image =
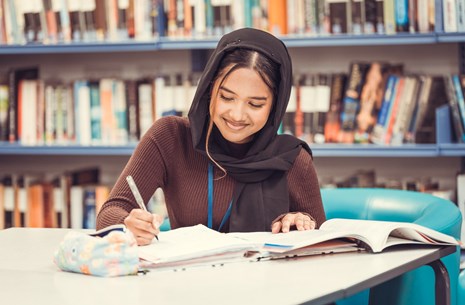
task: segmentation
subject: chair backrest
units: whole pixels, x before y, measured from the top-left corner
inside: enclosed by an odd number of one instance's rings
[[[376,220],[413,222],[452,236],[458,239],[460,235],[462,219],[461,213],[455,204],[450,201],[428,194],[409,191],[386,189],[353,188],[348,189],[322,189],[323,204],[328,219],[335,218],[365,219]],[[386,289],[386,295],[382,297],[385,304],[412,305],[433,305],[435,300],[434,293],[434,273],[430,267],[425,266],[410,272],[387,283],[386,286],[396,287],[397,294],[390,294]],[[457,291],[459,268],[460,248],[454,253],[442,259],[449,273],[451,288],[451,305],[457,305]],[[369,295],[366,291],[358,295],[338,302],[338,304],[367,304]]]

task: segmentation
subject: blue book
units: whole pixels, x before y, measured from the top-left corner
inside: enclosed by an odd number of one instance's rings
[[[443,5],[442,1],[444,0],[435,0],[434,7],[435,14],[434,32],[437,33],[442,33],[444,32],[443,17]]]
[[[462,124],[462,127],[465,131],[465,101],[461,85],[459,76],[457,75],[453,75],[452,78],[457,99],[458,106]]]
[[[382,103],[381,109],[378,115],[377,124],[386,127],[386,126],[391,108],[391,106],[395,96],[395,91],[396,85],[398,81],[398,77],[394,75],[390,75],[387,82],[386,89]]]
[[[396,31],[399,32],[407,32],[409,31],[408,2],[410,0],[395,0],[395,13]]]
[[[373,130],[372,142],[378,144],[385,144],[385,135],[387,131],[387,124],[388,124],[393,102],[396,94],[396,90],[397,84],[399,77],[395,75],[390,75],[387,80],[386,88],[380,110],[378,115],[377,122]]]
[[[92,143],[97,144],[101,143],[102,139],[102,123],[101,125],[102,115],[100,101],[100,88],[98,82],[92,82],[89,84],[90,88],[90,109],[91,139]]]
[[[212,0],[203,0],[205,1],[206,17],[206,31],[208,36],[209,36],[213,35],[214,25],[214,16],[213,7],[211,1]]]
[[[465,143],[465,133],[460,113],[459,101],[456,91],[454,83],[453,76],[449,75],[444,76],[444,80],[445,84],[448,103],[450,106],[453,125],[454,130],[456,137],[458,143]]]
[[[166,17],[164,9],[164,1],[162,0],[154,0],[154,5],[157,6],[153,9],[157,12],[156,15],[156,19],[154,25],[156,25],[156,28],[159,36],[161,37],[166,35]]]
[[[85,189],[84,192],[83,202],[84,206],[83,225],[82,227],[85,229],[91,229],[96,227],[96,199],[95,188],[91,187],[93,188]]]

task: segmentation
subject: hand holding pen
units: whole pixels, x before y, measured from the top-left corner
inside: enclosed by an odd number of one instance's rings
[[[133,195],[140,208],[141,209],[134,209],[130,212],[129,216],[125,218],[124,223],[128,229],[132,232],[137,241],[138,245],[146,245],[151,243],[154,237],[158,240],[157,236],[159,233],[159,227],[162,221],[162,216],[148,212],[143,200],[135,183],[132,177],[128,175],[126,179]]]

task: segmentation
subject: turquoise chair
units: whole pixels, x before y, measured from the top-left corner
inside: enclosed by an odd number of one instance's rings
[[[456,205],[449,201],[429,194],[409,191],[385,189],[352,188],[350,189],[322,189],[322,197],[327,219],[340,218],[411,222],[419,224],[452,236],[458,239],[460,235],[462,219],[461,214]],[[423,266],[385,283],[383,287],[396,289],[382,289],[387,293],[380,298],[382,304],[407,305],[431,305],[435,304],[434,287],[434,273],[431,267]],[[451,289],[451,305],[465,305],[465,270],[459,276],[460,248],[456,252],[442,259],[449,273]],[[364,291],[351,297],[337,301],[337,305],[359,305],[368,304],[369,291]]]
[[[458,303],[456,304],[460,305],[465,304],[465,270],[461,272],[459,276],[458,297]]]

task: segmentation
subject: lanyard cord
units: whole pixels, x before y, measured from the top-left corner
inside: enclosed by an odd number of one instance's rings
[[[214,169],[213,165],[209,162],[208,169],[208,226],[211,230],[213,227],[213,173]],[[229,217],[231,213],[232,205],[233,200],[231,200],[229,204],[229,206],[224,216],[218,229],[219,232]]]

